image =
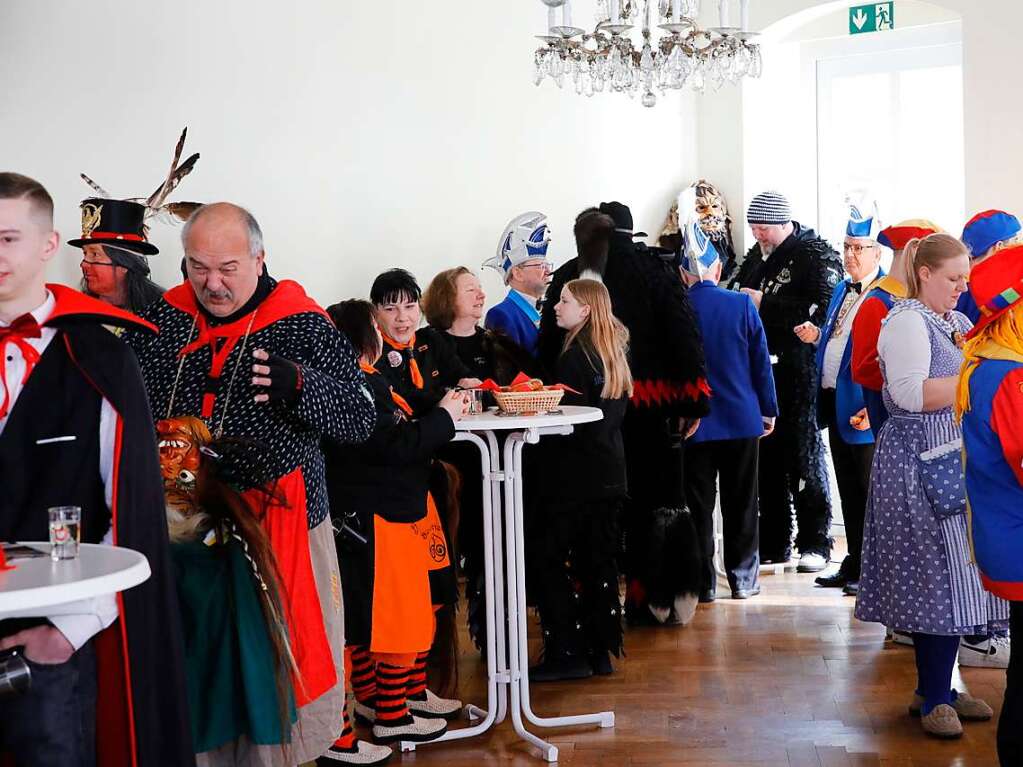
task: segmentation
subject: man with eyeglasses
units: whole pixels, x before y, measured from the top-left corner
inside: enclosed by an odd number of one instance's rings
[[[817,400],[818,427],[828,429],[830,449],[837,479],[848,545],[848,553],[837,572],[816,578],[817,585],[829,588],[842,588],[845,595],[856,596],[858,590],[865,510],[874,446],[863,388],[853,380],[851,370],[851,331],[854,320],[871,286],[884,272],[880,265],[880,246],[877,239],[879,227],[876,205],[864,206],[852,204],[844,244],[844,268],[848,275],[834,290],[823,326],[819,327],[808,321],[795,326],[794,332],[803,343],[815,346],[820,385]]]
[[[547,259],[550,231],[545,214],[537,212],[527,212],[518,216],[509,223],[501,237],[496,255],[483,264],[503,273],[505,283],[510,289],[505,299],[489,310],[485,318],[485,328],[503,333],[535,357],[537,353],[538,331],[540,319],[539,304],[551,279],[553,265]]]
[[[147,240],[144,224],[146,209],[141,203],[124,200],[90,198],[81,202],[82,218],[82,237],[67,243],[84,251],[81,266],[83,277],[81,288],[87,294],[115,307],[138,314],[161,298],[164,291],[161,287],[149,279],[150,269],[147,258],[159,253],[158,248]]]

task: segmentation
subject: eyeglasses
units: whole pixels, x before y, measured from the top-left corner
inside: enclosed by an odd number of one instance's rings
[[[113,267],[118,265],[111,262],[106,262],[94,261],[87,259],[83,258],[79,266],[85,266],[87,265],[91,267],[101,266],[106,267]]]
[[[552,271],[553,269],[553,263],[550,261],[534,261],[532,262],[520,264],[520,267],[525,268],[541,267],[545,270]]]
[[[856,244],[850,244],[846,243],[844,246],[844,253],[851,253],[856,256],[861,255],[864,251],[876,248],[877,246],[872,244],[868,245]]]

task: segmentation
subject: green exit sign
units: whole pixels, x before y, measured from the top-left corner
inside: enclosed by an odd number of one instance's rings
[[[864,33],[894,30],[894,2],[883,2],[857,6],[849,8],[849,32],[853,35]]]

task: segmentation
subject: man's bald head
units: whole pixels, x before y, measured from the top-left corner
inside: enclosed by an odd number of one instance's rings
[[[263,254],[263,236],[260,226],[252,214],[243,207],[227,202],[218,202],[205,205],[197,209],[189,218],[182,231],[182,243],[187,254],[189,247],[189,240],[194,230],[198,230],[205,237],[214,236],[225,241],[239,237],[245,238],[247,250],[254,258]]]
[[[213,316],[226,317],[244,306],[255,292],[259,277],[263,269],[264,254],[262,233],[257,221],[246,209],[228,202],[218,202],[201,207],[192,214],[182,232],[182,241],[185,254],[187,275],[199,301]]]

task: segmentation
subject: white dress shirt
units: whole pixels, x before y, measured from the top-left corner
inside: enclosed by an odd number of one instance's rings
[[[115,593],[63,605],[63,610],[75,609],[74,613],[51,616],[47,619],[60,631],[77,650],[97,633],[111,624],[119,616]],[[113,466],[117,416],[111,404],[104,398],[101,403],[99,436],[100,444],[99,471],[103,481],[107,506],[111,507],[113,492]],[[6,384],[10,398],[8,415],[0,419],[0,435],[4,429],[23,387],[22,380],[27,366],[21,351],[15,343],[7,343],[2,351],[6,358]],[[46,300],[30,313],[41,326],[40,338],[25,339],[41,356],[58,332],[54,328],[42,327],[55,308],[55,297],[47,290]],[[107,530],[102,542],[107,545],[112,545],[113,528]],[[0,320],[0,326],[9,326],[6,322]],[[4,382],[0,380],[0,392],[4,386]]]
[[[851,329],[856,315],[868,291],[867,287],[873,283],[879,272],[879,267],[860,282],[862,288],[859,294],[849,288],[843,304],[837,315],[842,318],[841,326],[834,329],[825,349],[822,366],[821,387],[825,389],[837,389],[837,379],[841,369],[841,362],[851,337]],[[842,310],[849,303],[853,304],[844,314]],[[835,335],[835,329],[839,334]]]

